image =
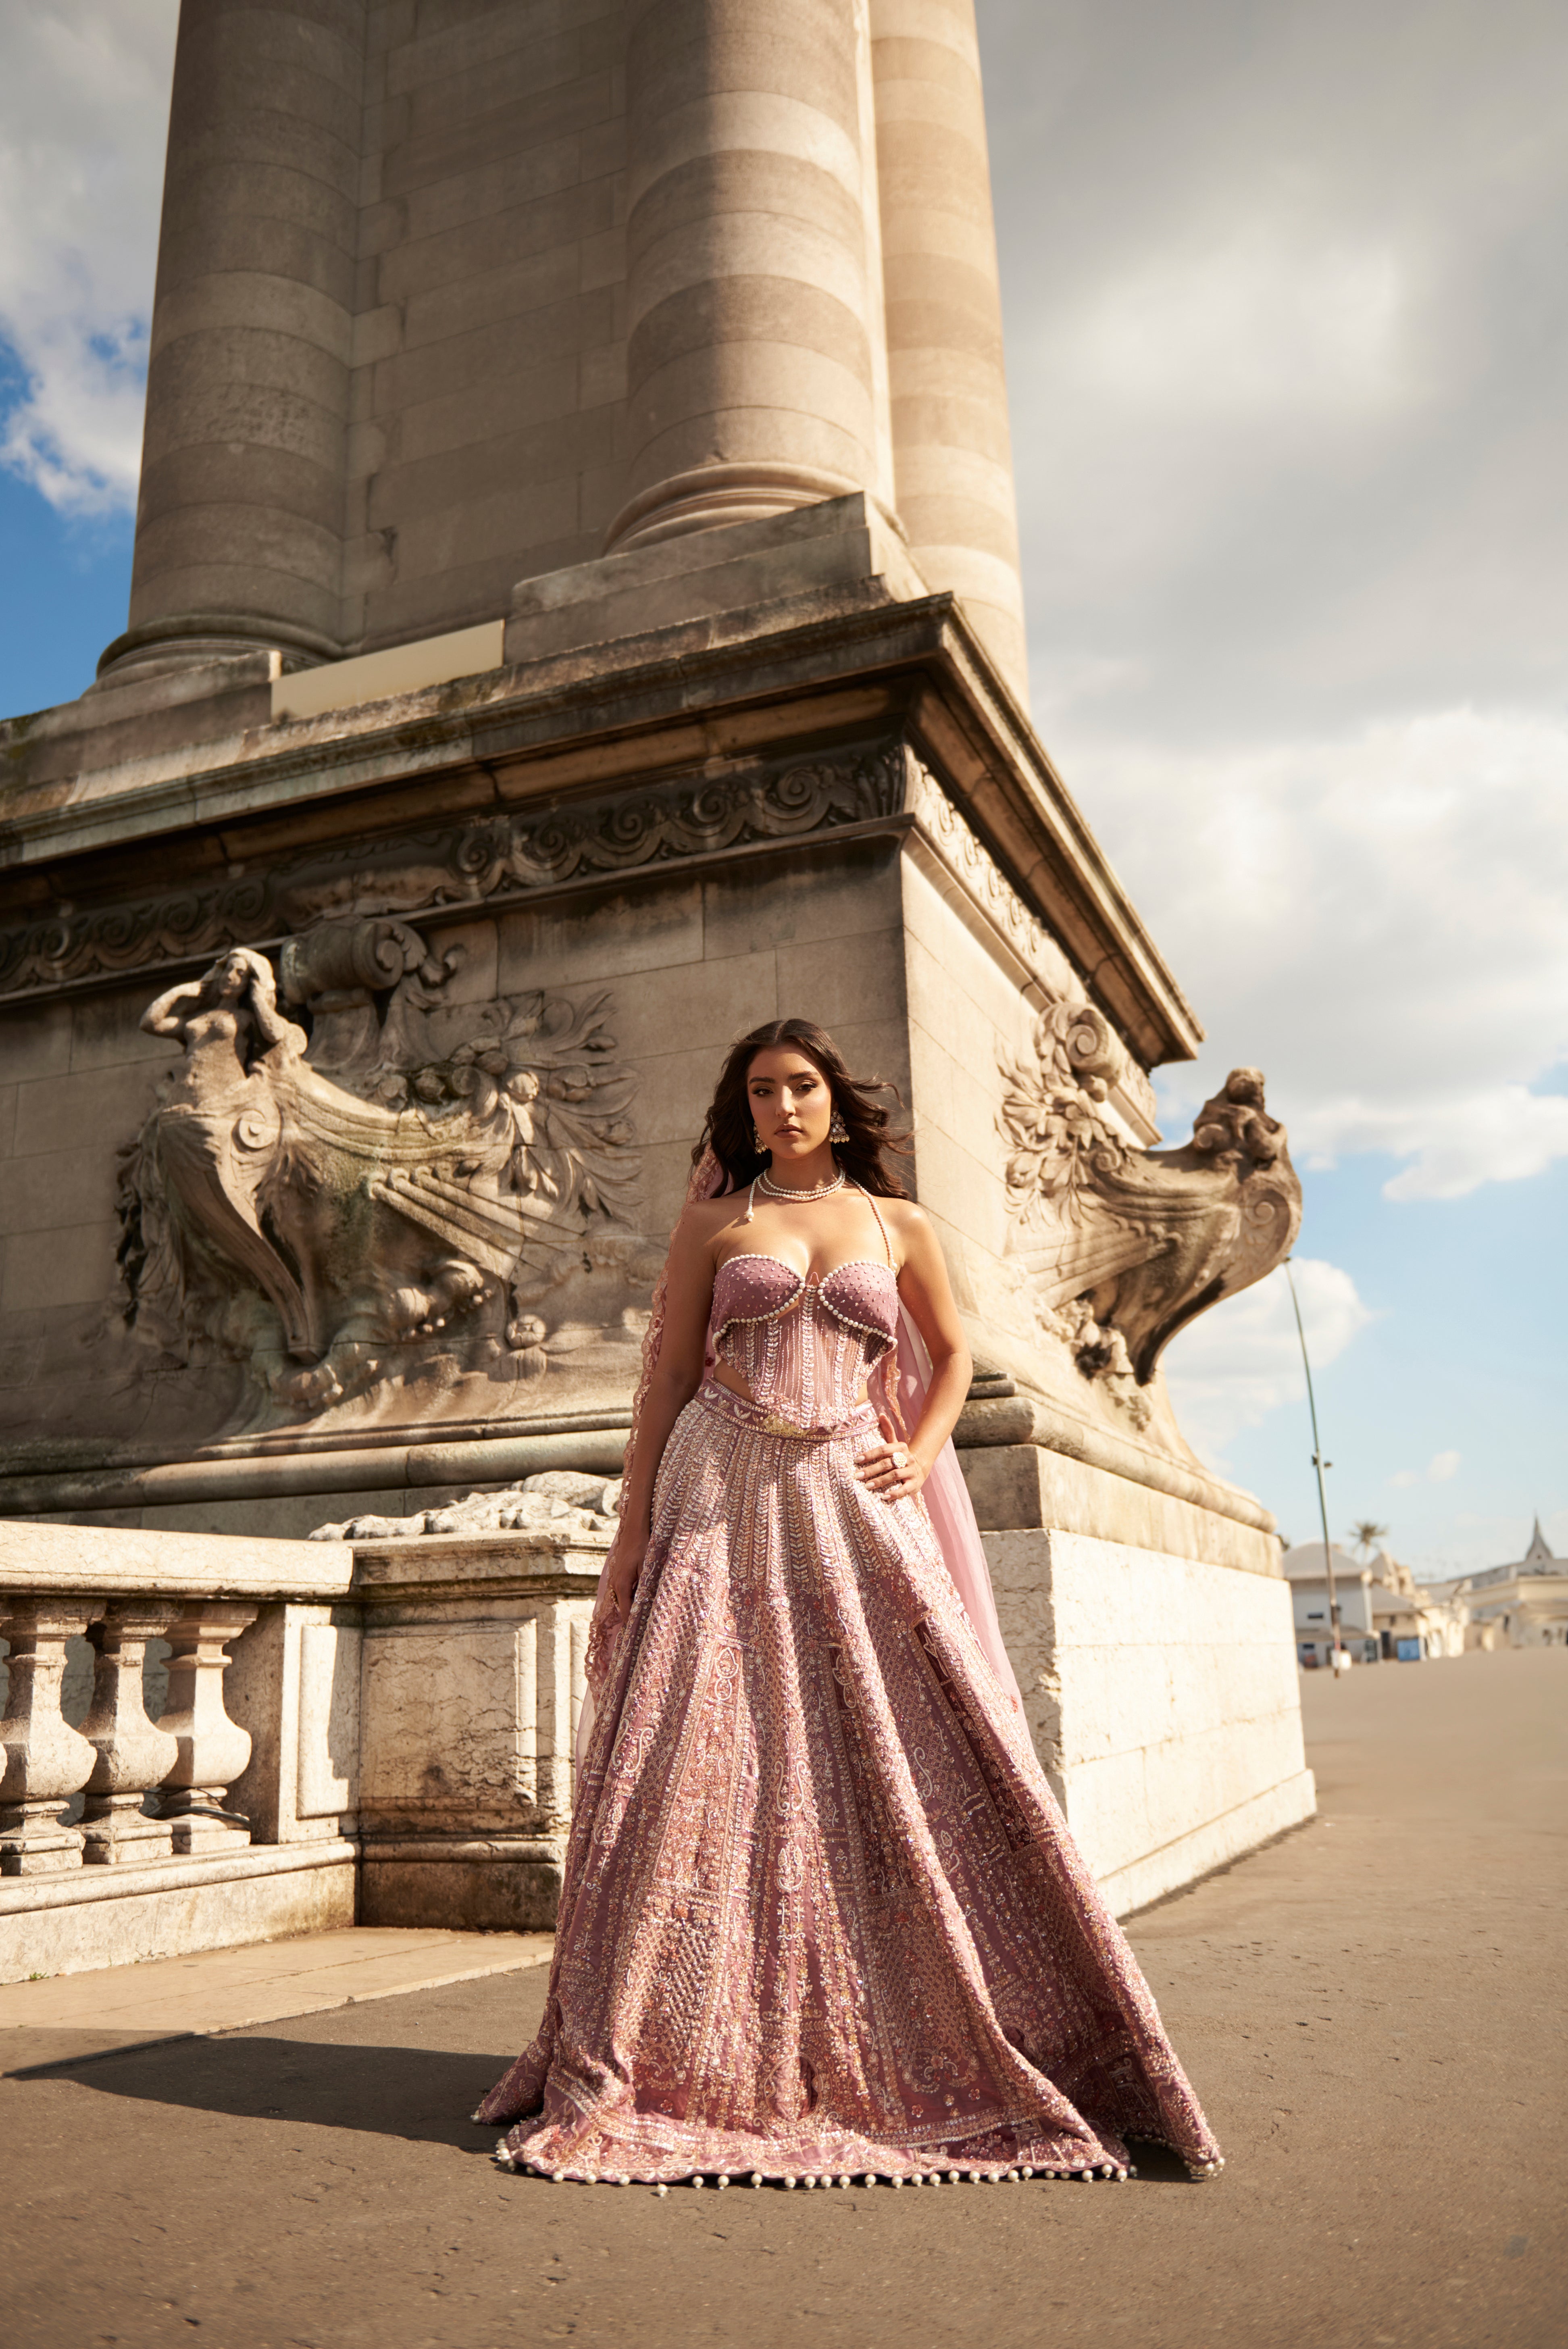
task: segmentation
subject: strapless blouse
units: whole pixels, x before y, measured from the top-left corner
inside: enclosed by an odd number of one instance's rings
[[[715,1355],[745,1381],[751,1396],[769,1412],[799,1428],[835,1427],[850,1414],[871,1371],[897,1342],[899,1303],[892,1268],[869,1260],[846,1262],[813,1283],[779,1258],[758,1253],[728,1257],[716,1277],[711,1329]]]

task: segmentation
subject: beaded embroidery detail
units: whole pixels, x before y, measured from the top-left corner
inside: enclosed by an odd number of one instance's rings
[[[851,1411],[868,1374],[896,1345],[898,1302],[895,1278],[890,1268],[867,1259],[850,1259],[813,1282],[780,1258],[753,1251],[727,1258],[715,1281],[712,1342],[717,1358],[743,1379],[751,1397],[782,1421],[803,1425],[835,1425]]]
[[[1136,1962],[1068,1834],[1021,1717],[1003,1694],[956,1594],[920,1496],[885,1503],[855,1478],[856,1454],[874,1440],[876,1408],[851,1398],[893,1344],[897,1295],[890,1267],[837,1268],[868,1271],[862,1330],[780,1259],[789,1293],[754,1315],[727,1309],[764,1301],[731,1281],[722,1337],[767,1382],[755,1402],[708,1381],[679,1417],[659,1464],[650,1542],[626,1625],[611,1652],[578,1782],[545,2015],[539,2035],[484,2101],[480,2115],[504,2127],[503,2165],[583,2179],[829,2178],[1126,2174],[1128,2133],[1161,2139],[1205,2173],[1220,2156]],[[830,1360],[779,1338],[807,1330],[810,1315]]]

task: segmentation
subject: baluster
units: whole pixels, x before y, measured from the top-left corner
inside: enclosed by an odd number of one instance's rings
[[[173,1767],[180,1754],[177,1737],[148,1719],[143,1698],[143,1670],[148,1641],[164,1633],[172,1608],[129,1599],[113,1602],[89,1635],[97,1655],[92,1706],[81,1733],[96,1749],[97,1764],[88,1781],[83,1819],[83,1861],[88,1864],[148,1863],[168,1856],[173,1846],[169,1821],[144,1814],[142,1802]]]
[[[0,1601],[0,1626],[10,1645],[8,1710],[0,1730],[5,1765],[0,1777],[0,1876],[47,1874],[78,1866],[83,1841],[79,1828],[64,1824],[64,1806],[85,1785],[98,1758],[94,1747],[64,1720],[60,1706],[67,1640],[83,1632],[90,1619],[88,1609],[48,1599]]]
[[[229,1718],[224,1706],[222,1679],[230,1661],[224,1647],[256,1619],[256,1606],[200,1602],[169,1624],[169,1706],[157,1726],[176,1739],[179,1756],[162,1782],[161,1816],[170,1824],[174,1853],[186,1855],[227,1847],[250,1841],[249,1821],[222,1808],[225,1791],[242,1773],[250,1758],[251,1734]]]

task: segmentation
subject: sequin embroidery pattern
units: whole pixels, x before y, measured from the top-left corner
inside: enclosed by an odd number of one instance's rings
[[[884,1503],[854,1478],[855,1457],[876,1440],[876,1403],[856,1400],[896,1340],[897,1286],[887,1266],[852,1263],[811,1284],[775,1257],[739,1256],[722,1267],[715,1290],[714,1350],[747,1380],[750,1401],[709,1380],[679,1418],[659,1467],[647,1559],[600,1700],[577,1793],[545,2018],[538,2036],[480,2106],[480,2117],[507,2126],[510,2158],[555,2176],[674,2180],[702,2173],[786,2177],[1030,2167],[1039,2172],[1126,2168],[1129,2134],[1161,2140],[1199,2168],[1219,2154],[1131,1951],[1079,1858],[1014,1705],[1005,1698],[957,1598],[920,1499]]]

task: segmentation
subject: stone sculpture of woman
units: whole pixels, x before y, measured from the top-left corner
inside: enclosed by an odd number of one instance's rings
[[[213,1086],[228,1082],[231,1073],[242,1081],[250,1072],[249,1047],[253,1037],[259,1040],[263,1051],[280,1048],[287,1058],[302,1053],[307,1041],[303,1030],[277,1011],[275,975],[263,957],[248,948],[235,948],[215,961],[200,980],[186,982],[166,991],[144,1013],[139,1025],[145,1032],[179,1040],[187,1056],[181,1089],[194,1102],[205,1099]]]
[[[170,988],[148,1009],[139,1024],[150,1034],[179,1040],[185,1054],[143,1139],[154,1157],[165,1198],[179,1223],[194,1241],[248,1271],[279,1309],[289,1352],[310,1356],[316,1351],[306,1299],[294,1275],[263,1228],[257,1200],[283,1141],[284,1119],[275,1081],[281,1067],[301,1057],[307,1042],[304,1031],[279,1013],[273,969],[260,954],[240,947],[219,958],[200,979]]]

